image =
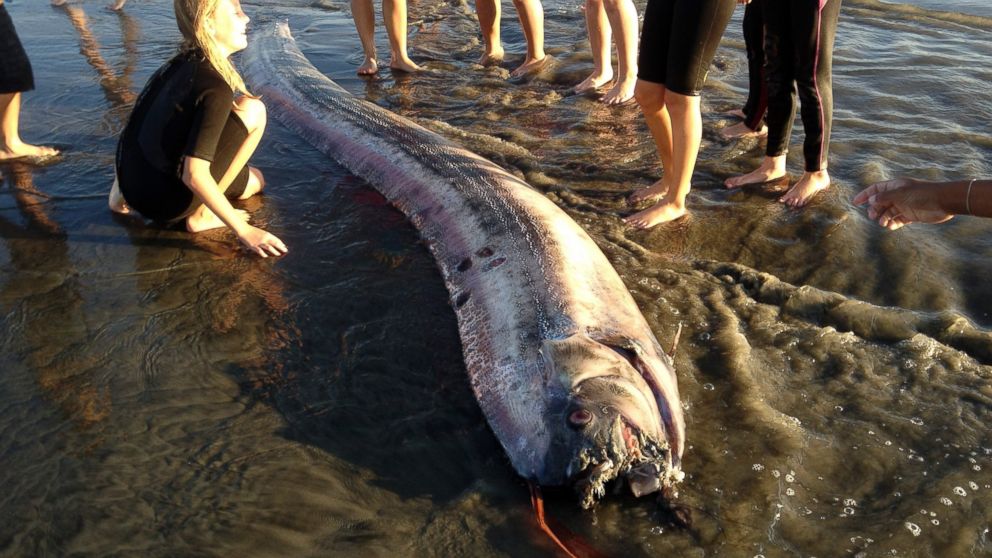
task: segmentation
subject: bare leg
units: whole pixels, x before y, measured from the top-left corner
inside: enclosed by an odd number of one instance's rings
[[[21,93],[0,94],[0,161],[26,157],[47,157],[57,155],[59,150],[45,146],[40,146],[24,143],[19,135],[19,122],[21,99]]]
[[[576,94],[597,89],[612,80],[613,72],[610,54],[611,31],[605,8],[602,0],[586,0],[585,9],[585,17],[594,66],[593,72],[584,80],[574,87]]]
[[[699,96],[688,96],[668,91],[665,95],[665,104],[671,117],[672,143],[672,166],[665,169],[666,177],[670,176],[669,187],[664,196],[657,204],[625,219],[628,224],[638,228],[649,228],[661,223],[671,221],[686,214],[685,199],[690,189],[692,176],[701,140],[702,128]]]
[[[415,72],[423,69],[409,58],[407,52],[407,0],[383,0],[383,13],[391,50],[390,69],[405,72]]]
[[[761,184],[781,178],[786,176],[786,154],[775,156],[766,156],[759,167],[750,173],[729,178],[724,183],[727,188],[734,188],[749,185]]]
[[[660,199],[667,193],[670,185],[668,179],[674,164],[672,129],[671,119],[665,102],[666,96],[666,90],[663,85],[637,80],[635,94],[656,145],[664,173],[663,177],[649,187],[636,191],[628,197],[628,203],[635,205],[642,202]]]
[[[609,20],[617,46],[618,58],[618,78],[612,89],[603,97],[602,102],[611,105],[622,104],[633,98],[635,86],[637,79],[637,52],[638,22],[636,8],[631,0],[605,0],[605,10]]]
[[[218,186],[221,191],[226,191],[241,170],[246,164],[256,149],[264,132],[267,118],[264,104],[259,100],[246,97],[242,97],[237,102],[234,109],[235,114],[242,120],[249,132],[245,141],[236,153],[229,168],[218,182]],[[205,205],[201,205],[198,209],[186,219],[187,230],[195,232],[227,226]],[[259,170],[250,166],[249,171],[249,182],[241,199],[245,199],[261,190],[264,186],[264,180]],[[248,218],[247,212],[236,210],[247,222]]]
[[[548,59],[544,50],[543,7],[540,0],[514,0],[514,4],[518,12],[518,16],[527,42],[527,53],[523,64],[510,73],[512,77],[517,77],[531,73],[541,69]]]
[[[373,75],[378,72],[377,55],[374,36],[375,15],[372,0],[351,0],[351,7],[356,29],[359,35],[365,58],[364,62],[357,70],[358,75]]]
[[[830,183],[830,178],[826,169],[816,171],[808,171],[804,173],[800,180],[781,197],[778,201],[795,208],[803,207],[810,201],[815,194],[829,187]]]
[[[131,210],[124,199],[119,187],[119,183],[117,177],[115,176],[109,196],[108,203],[109,207],[113,212],[121,214],[130,214]]]
[[[501,44],[500,33],[501,6],[499,0],[476,0],[476,9],[485,46],[485,50],[478,63],[484,66],[498,65],[504,60],[504,50]]]

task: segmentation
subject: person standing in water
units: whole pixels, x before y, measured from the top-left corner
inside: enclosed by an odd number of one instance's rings
[[[33,145],[24,142],[19,133],[20,110],[22,93],[34,89],[33,70],[17,34],[12,21],[4,5],[4,1],[0,0],[0,161],[4,161],[26,157],[42,158],[57,155],[59,151],[50,147]]]
[[[548,58],[544,50],[544,20],[543,7],[540,0],[513,0],[526,41],[527,51],[523,63],[511,72],[511,77],[518,77],[538,71],[544,66]],[[504,52],[500,37],[501,5],[500,0],[476,0],[476,8],[484,43],[484,52],[477,63],[484,66],[498,65],[503,62]]]
[[[642,110],[656,145],[663,166],[664,176],[651,186],[635,192],[627,199],[631,204],[659,200],[653,206],[626,218],[625,223],[638,228],[647,228],[676,219],[686,214],[685,200],[691,186],[691,179],[698,154],[702,133],[702,122],[700,110],[700,94],[711,62],[736,4],[747,4],[750,0],[649,0],[645,12],[638,63],[639,71],[634,95]]]
[[[423,69],[410,59],[407,52],[408,15],[407,10],[407,0],[382,0],[383,17],[390,46],[390,59],[389,66],[393,71],[408,72],[416,72]],[[376,74],[379,69],[374,31],[375,25],[375,14],[372,0],[351,0],[351,10],[364,53],[364,61],[357,71],[358,75],[369,76]]]
[[[868,205],[868,217],[891,231],[912,223],[923,223],[936,224],[945,222],[957,215],[966,215],[982,217],[992,217],[992,179],[974,179],[943,182],[932,182],[901,178],[873,184],[856,195],[852,201],[856,205]]]
[[[728,115],[740,117],[743,121],[722,129],[721,134],[724,138],[763,137],[767,134],[767,128],[764,123],[768,100],[767,87],[765,81],[764,29],[763,0],[753,0],[746,6],[743,21],[743,33],[748,63],[749,87],[746,101],[742,108],[730,111]]]
[[[128,0],[114,0],[112,3],[107,5],[107,9],[114,11],[121,11]],[[62,6],[66,4],[68,0],[51,0],[51,4],[54,6]]]
[[[614,79],[611,56],[611,34],[616,41],[618,57],[618,74],[612,88],[599,100],[608,105],[615,105],[625,103],[633,97],[637,76],[637,65],[636,61],[638,29],[637,12],[632,0],[586,0],[585,9],[585,16],[594,65],[593,73],[574,88],[576,94],[599,89]]]
[[[180,225],[192,233],[228,226],[245,246],[262,257],[282,255],[288,249],[278,237],[248,224],[247,212],[234,209],[230,200],[247,198],[261,191],[264,186],[262,172],[246,165],[261,139],[266,123],[266,109],[259,99],[251,96],[229,57],[247,46],[246,28],[249,19],[242,10],[239,0],[174,0],[175,17],[183,38],[179,53],[153,75],[138,98],[118,143],[115,181],[109,197],[110,208],[117,213],[135,212],[166,226]]]
[[[801,101],[801,113],[805,137],[803,152],[805,164],[804,175],[778,201],[793,207],[804,207],[815,194],[829,186],[828,153],[832,119],[832,53],[842,0],[764,0],[765,30],[765,48],[768,96],[768,135],[765,158],[757,170],[727,179],[725,185],[730,188],[773,181],[786,176],[786,159],[796,107],[796,91]]]

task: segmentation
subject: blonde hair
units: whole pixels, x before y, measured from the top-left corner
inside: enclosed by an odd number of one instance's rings
[[[174,10],[177,23],[183,37],[181,51],[188,52],[197,49],[201,50],[207,60],[233,91],[241,93],[250,97],[255,97],[249,93],[243,80],[229,59],[221,54],[217,44],[212,35],[207,31],[206,20],[213,15],[221,0],[174,0]]]

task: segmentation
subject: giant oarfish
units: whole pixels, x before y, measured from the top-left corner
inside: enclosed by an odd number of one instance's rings
[[[593,505],[608,481],[624,476],[636,496],[668,488],[681,477],[680,463],[684,439],[684,424],[672,362],[658,343],[623,282],[596,244],[567,214],[540,193],[496,165],[391,112],[355,97],[316,70],[298,49],[285,23],[254,33],[241,64],[251,91],[262,95],[270,114],[374,187],[409,218],[425,240],[440,267],[456,313],[467,371],[475,394],[487,420],[520,476],[544,486],[575,485],[584,507]]]

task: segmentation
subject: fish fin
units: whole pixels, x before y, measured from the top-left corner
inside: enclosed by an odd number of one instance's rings
[[[604,558],[606,557],[581,540],[573,533],[563,526],[549,518],[545,518],[543,500],[540,488],[534,481],[528,481],[532,504],[539,527],[557,546],[568,558]],[[564,543],[555,532],[563,532],[563,536],[569,544]],[[548,521],[555,524],[549,526]]]

